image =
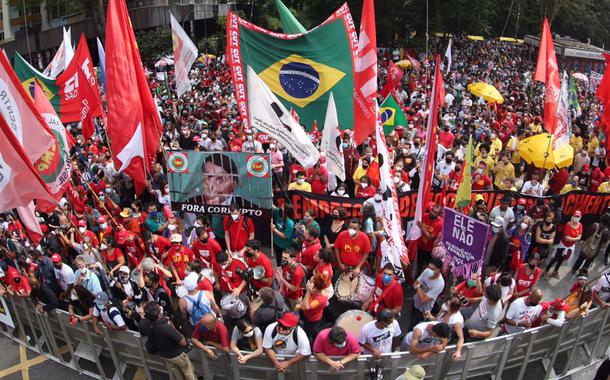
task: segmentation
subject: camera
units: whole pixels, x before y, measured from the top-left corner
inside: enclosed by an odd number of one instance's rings
[[[242,277],[245,281],[249,281],[253,278],[254,274],[253,270],[252,268],[248,268],[245,270],[240,269],[242,268],[237,268],[236,270],[236,274]]]

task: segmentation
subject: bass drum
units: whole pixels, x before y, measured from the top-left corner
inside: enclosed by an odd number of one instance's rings
[[[366,302],[374,289],[374,279],[367,276],[362,273],[358,275],[354,275],[353,272],[343,272],[336,280],[334,289],[337,300],[359,306]]]
[[[226,294],[228,295],[223,296],[220,303],[220,307],[225,311],[230,318],[237,319],[242,317],[246,314],[247,308],[246,304],[240,299],[236,297],[231,294]]]
[[[359,310],[350,310],[340,315],[336,322],[336,325],[351,333],[356,337],[359,337],[363,326],[367,323],[374,320],[373,316],[366,312]]]

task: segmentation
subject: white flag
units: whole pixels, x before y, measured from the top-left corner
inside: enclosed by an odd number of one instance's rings
[[[74,51],[71,42],[71,28],[66,29],[64,26],[63,31],[63,39],[55,55],[52,60],[44,70],[43,75],[44,75],[54,80],[59,74],[65,70],[72,59],[74,55]]]
[[[196,46],[190,39],[179,23],[170,12],[174,58],[174,63],[176,82],[176,91],[178,97],[190,90],[191,84],[188,75],[189,72],[198,55],[198,51]]]
[[[444,57],[447,58],[446,74],[448,74],[451,68],[452,60],[452,53],[451,49],[452,45],[452,40],[450,37],[448,44]]]
[[[556,114],[556,124],[553,136],[552,149],[555,150],[563,146],[569,145],[569,142],[571,134],[571,120],[569,110],[569,90],[567,74],[564,70],[562,77],[559,99]]]
[[[248,107],[251,127],[256,129],[269,135],[283,145],[304,168],[312,167],[319,161],[319,153],[311,141],[302,127],[294,119],[289,112],[251,67],[247,67],[247,83]]]
[[[320,149],[326,154],[328,171],[334,173],[341,181],[345,181],[346,176],[345,169],[345,164],[343,154],[342,142],[340,134],[337,113],[333,94],[331,91],[329,98],[325,120],[323,134]]]
[[[386,235],[387,245],[382,245],[382,252],[381,267],[388,262],[392,263],[395,273],[401,282],[405,278],[400,260],[401,256],[408,263],[408,250],[404,238],[397,193],[391,172],[391,164],[379,112],[378,107],[376,105],[377,113],[376,133],[380,180],[380,189],[383,194],[382,206],[383,212],[383,224]]]

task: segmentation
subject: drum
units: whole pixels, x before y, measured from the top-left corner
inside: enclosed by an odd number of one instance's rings
[[[366,312],[359,310],[350,310],[340,315],[336,322],[336,325],[342,328],[351,333],[357,338],[360,334],[363,326],[367,323],[374,320],[372,316]]]
[[[361,305],[368,300],[374,288],[374,280],[371,278],[361,273],[357,277],[351,272],[343,272],[336,281],[334,289],[336,298],[340,301],[358,305]]]
[[[247,311],[247,307],[245,303],[240,299],[236,297],[231,294],[226,294],[228,295],[223,296],[220,303],[220,307],[225,311],[230,318],[237,319],[243,317]]]

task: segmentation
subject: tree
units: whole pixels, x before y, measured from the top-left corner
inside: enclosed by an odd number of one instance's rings
[[[145,62],[152,62],[172,52],[172,43],[171,30],[169,26],[159,26],[159,27],[146,31],[136,33],[136,38],[142,61]]]

